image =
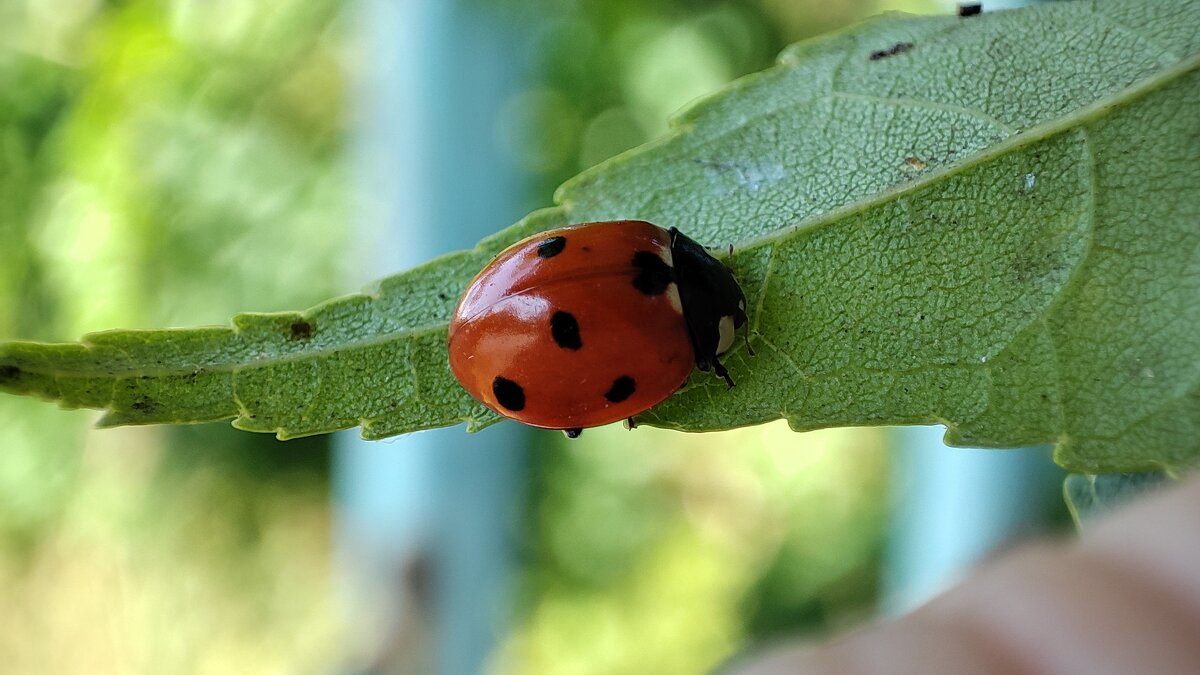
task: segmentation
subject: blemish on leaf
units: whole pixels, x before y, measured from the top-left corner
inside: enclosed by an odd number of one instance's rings
[[[786,175],[786,171],[782,165],[776,162],[764,162],[757,164],[712,160],[697,159],[692,161],[708,170],[715,177],[721,178],[732,175],[738,186],[751,193],[757,193],[763,186],[772,184],[784,179]]]
[[[908,42],[898,42],[886,49],[875,51],[869,55],[869,60],[874,61],[880,60],[909,51],[915,47],[914,43]]]
[[[145,414],[153,413],[157,408],[158,404],[152,399],[146,396],[142,396],[135,400],[131,405],[132,410]]]
[[[927,163],[917,157],[908,157],[904,160],[905,168],[909,170],[918,171],[924,170],[927,166]]]
[[[308,340],[312,337],[315,331],[315,327],[311,322],[304,320],[297,320],[292,323],[289,328],[289,336],[291,340],[298,341]]]
[[[22,373],[21,369],[19,367],[12,365],[4,365],[0,367],[0,386],[16,380]]]

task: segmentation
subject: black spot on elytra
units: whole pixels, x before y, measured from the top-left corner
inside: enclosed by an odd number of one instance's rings
[[[303,320],[296,320],[289,326],[289,336],[291,340],[301,341],[310,339],[315,331],[315,327],[311,322]]]
[[[4,365],[0,367],[0,384],[5,384],[16,380],[20,376],[22,372],[19,367],[12,365]]]
[[[982,3],[964,3],[958,5],[957,14],[960,17],[969,17],[979,15],[982,11]]]
[[[562,311],[556,311],[551,318],[551,334],[556,344],[563,349],[579,350],[582,346],[578,322],[572,314]]]
[[[141,396],[130,405],[133,410],[143,414],[148,414],[152,413],[157,409],[158,405],[154,400],[146,396]]]
[[[498,376],[493,379],[492,389],[498,403],[503,407],[511,411],[519,411],[524,409],[525,405],[525,395],[522,387],[515,382],[500,376]]]
[[[657,254],[645,251],[639,251],[634,254],[632,263],[636,271],[633,284],[636,289],[645,295],[658,295],[663,293],[674,279],[673,269]]]
[[[615,379],[611,387],[605,395],[605,399],[612,403],[618,403],[627,399],[634,393],[636,388],[634,379],[626,374]]]
[[[869,56],[869,60],[876,61],[906,52],[914,48],[914,43],[908,42],[899,42],[886,49],[872,52]]]
[[[550,258],[559,254],[564,250],[566,243],[566,238],[562,236],[556,236],[541,242],[538,246],[537,251],[537,255],[542,258]]]

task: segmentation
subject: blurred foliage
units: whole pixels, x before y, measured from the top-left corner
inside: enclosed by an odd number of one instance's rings
[[[887,472],[884,431],[877,429],[834,429],[798,435],[778,422],[753,428],[694,436],[645,427],[629,433],[618,425],[588,431],[580,440],[545,450],[538,483],[527,586],[530,592],[527,621],[508,643],[500,661],[509,672],[596,673],[706,673],[737,650],[782,633],[800,631],[816,635],[872,611],[885,514]]]
[[[0,339],[61,339],[105,328],[224,323],[232,312],[300,308],[341,292],[353,198],[344,164],[347,72],[355,56],[341,0],[13,0],[0,8]],[[340,658],[337,613],[331,602],[328,451],[324,438],[284,443],[215,426],[88,431],[92,415],[7,396],[0,404],[0,658],[15,672],[307,672]],[[652,430],[590,430],[582,442],[540,449],[533,483],[524,616],[497,658],[517,673],[703,672],[748,643],[789,629],[825,630],[869,609],[873,599],[884,504],[882,439],[876,431],[840,430],[798,436],[778,425],[698,437]],[[528,207],[545,205],[553,187],[584,168],[661,134],[670,112],[738,75],[767,66],[784,44],[882,10],[878,2],[647,0],[478,0],[532,17],[523,43],[536,83],[497,110],[495,138],[517,168],[533,174]],[[919,0],[890,7],[927,10]]]
[[[349,198],[341,160],[345,47],[339,1],[326,0],[205,2],[29,0],[0,3],[0,278],[0,337],[50,339],[105,328],[225,322],[232,310],[301,307],[340,291]],[[255,672],[296,669],[338,657],[329,575],[328,451],[325,440],[285,445],[268,438],[238,434],[223,426],[90,432],[91,413],[61,411],[5,396],[0,404],[0,632],[0,658],[15,672]]]
[[[943,9],[933,0],[579,0],[490,0],[531,17],[531,37],[524,38],[525,58],[535,71],[536,86],[513,96],[497,117],[496,137],[517,167],[535,176],[526,212],[545,205],[554,188],[580,171],[661,135],[667,130],[670,116],[693,100],[713,92],[736,77],[768,67],[787,44],[846,26],[884,10],[927,12]]]

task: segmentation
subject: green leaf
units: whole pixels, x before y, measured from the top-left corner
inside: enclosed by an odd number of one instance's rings
[[[703,377],[638,421],[697,432],[787,418],[796,430],[838,425],[944,423],[953,443],[1002,447],[1054,442],[1059,463],[1085,472],[1184,465],[1200,456],[1200,41],[1200,16],[1175,2],[1111,1],[1053,3],[970,18],[885,15],[844,33],[800,44],[784,52],[777,67],[738,81],[682,114],[672,135],[592,169],[560,188],[557,207],[537,213],[477,246],[385,280],[370,293],[336,300],[300,314],[238,315],[232,328],[95,334],[76,345],[9,344],[0,349],[0,388],[108,410],[104,425],[235,418],[235,426],[289,437],[360,425],[368,439],[465,421],[475,429],[496,419],[458,388],[447,368],[444,326],[462,288],[496,251],[525,235],[570,222],[636,217],[680,229],[715,248],[735,247],[729,260],[751,303],[753,359],[740,345],[727,357],[737,388]]]

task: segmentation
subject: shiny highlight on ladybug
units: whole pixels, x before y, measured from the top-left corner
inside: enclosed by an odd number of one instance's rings
[[[731,387],[735,384],[718,357],[732,347],[736,332],[747,320],[744,294],[729,270],[700,245],[674,228],[667,230],[644,221],[628,220],[582,224],[548,231],[520,241],[502,252],[473,279],[457,306],[449,326],[449,363],[456,378],[470,394],[500,415],[537,427],[563,430],[569,437],[577,437],[582,429],[628,419],[657,405],[685,384],[692,369],[711,370]]]

